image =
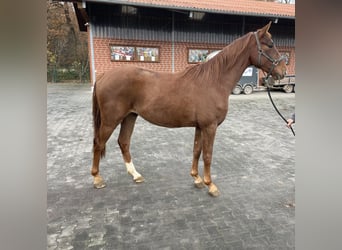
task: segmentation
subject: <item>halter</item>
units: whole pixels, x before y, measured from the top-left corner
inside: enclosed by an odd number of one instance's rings
[[[263,56],[267,58],[271,63],[272,61],[272,65],[265,79],[265,80],[268,86],[268,79],[271,74],[271,73],[274,69],[282,60],[286,60],[286,56],[285,55],[281,55],[278,59],[274,59],[271,57],[266,53],[262,50],[261,45],[259,39],[257,35],[257,32],[253,32],[256,39],[257,44],[258,48],[258,67],[262,66],[261,65],[261,56]]]
[[[277,59],[276,60],[271,57],[262,50],[261,45],[259,39],[257,35],[257,32],[253,32],[255,36],[258,48],[258,55],[259,53],[258,60],[258,67],[262,66],[261,65],[261,56],[263,56],[267,58],[271,63],[272,61],[272,65],[269,72],[267,74],[265,80],[266,85],[267,83],[267,87],[268,95],[273,106],[276,111],[279,115],[284,121],[287,125],[287,121],[284,117],[279,111],[275,104],[274,103],[270,93],[270,88],[268,83],[268,79],[274,69],[282,60],[286,60],[286,56],[284,55],[282,55]],[[294,136],[295,136],[295,133],[291,125],[290,128]]]

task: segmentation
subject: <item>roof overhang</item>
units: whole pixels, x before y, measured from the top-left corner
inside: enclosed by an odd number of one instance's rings
[[[82,32],[87,30],[86,26],[89,19],[86,9],[87,3],[119,4],[127,7],[123,8],[122,11],[133,11],[128,7],[143,7],[167,9],[171,11],[189,11],[189,18],[197,20],[201,20],[206,13],[247,16],[262,17],[270,18],[276,20],[280,18],[285,19],[295,19],[295,6],[292,4],[286,4],[246,0],[226,1],[222,1],[222,5],[215,6],[213,3],[217,3],[218,1],[209,0],[194,2],[194,0],[176,0],[172,1],[164,0],[66,0],[66,2],[72,2],[74,7],[76,16],[78,20],[79,28]],[[244,6],[244,10],[240,9],[243,4]]]
[[[182,1],[142,0],[75,0],[78,2],[106,3],[109,4],[118,4],[134,6],[140,7],[161,8],[173,10],[202,12],[219,14],[240,15],[251,16],[270,17],[274,18],[295,19],[295,5],[291,4],[287,4],[267,2],[257,2],[249,0],[231,1],[232,2],[224,1],[225,5],[220,8],[211,6],[209,1],[201,1],[197,2],[186,0]],[[237,8],[238,1],[241,4],[249,4],[253,3],[254,5],[250,7],[250,11],[247,7],[245,8],[249,10],[241,10],[241,8]],[[263,6],[267,7],[274,6],[279,7],[279,11],[267,11]],[[285,13],[284,10],[285,5],[289,11]],[[255,6],[260,6],[260,8],[255,8]],[[68,1],[75,2],[71,0]]]

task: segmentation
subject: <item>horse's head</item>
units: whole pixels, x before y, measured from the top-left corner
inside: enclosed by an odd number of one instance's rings
[[[255,48],[252,48],[251,57],[251,61],[253,65],[267,72],[268,76],[271,75],[275,80],[279,80],[285,77],[286,71],[286,57],[281,55],[280,54],[273,42],[271,34],[268,31],[270,27],[272,22],[269,22],[269,24],[258,30],[254,33],[254,37],[256,45]]]

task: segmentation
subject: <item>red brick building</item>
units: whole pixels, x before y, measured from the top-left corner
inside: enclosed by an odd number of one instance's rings
[[[91,64],[91,82],[95,82],[97,76],[114,67],[125,64],[133,64],[154,70],[174,72],[179,71],[191,64],[201,62],[209,52],[221,49],[234,40],[250,31],[254,31],[268,23],[270,19],[274,21],[270,31],[274,41],[281,53],[285,53],[289,56],[288,69],[288,74],[295,74],[295,5],[249,0],[203,0],[199,1],[193,0],[97,0],[85,1],[74,1],[75,12],[77,16],[80,30],[87,32],[89,39],[89,56]]]

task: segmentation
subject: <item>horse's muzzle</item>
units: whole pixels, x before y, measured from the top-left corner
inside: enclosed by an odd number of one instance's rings
[[[280,68],[273,70],[272,75],[272,76],[274,79],[275,80],[279,80],[283,79],[286,75],[286,68],[284,68],[278,69]]]
[[[285,74],[281,74],[277,73],[271,76],[275,79],[273,80],[280,80],[284,78],[285,76]]]

